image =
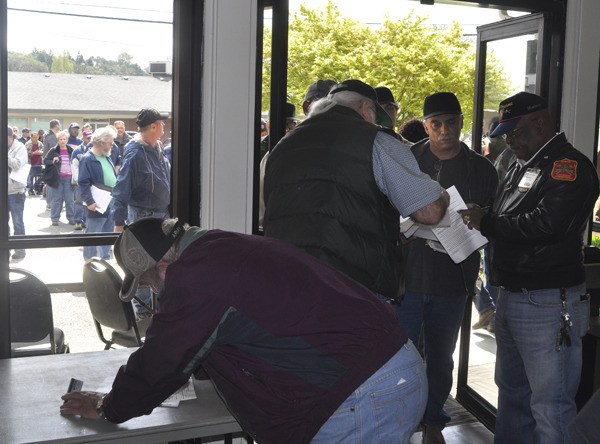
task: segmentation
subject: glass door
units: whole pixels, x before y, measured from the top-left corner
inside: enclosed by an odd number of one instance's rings
[[[554,97],[548,98],[549,85],[557,76],[549,70],[553,42],[549,28],[550,18],[543,14],[534,14],[477,27],[477,49],[472,148],[480,153],[492,117],[496,116],[499,103],[507,97],[520,91],[528,91],[547,97],[552,104],[556,104],[558,100]],[[497,388],[494,382],[494,374],[496,346],[493,323],[478,323],[482,318],[478,315],[493,308],[494,288],[488,288],[486,284],[486,275],[482,266],[481,283],[474,299],[475,304],[468,304],[461,330],[459,364],[457,383],[457,399],[489,428],[493,430],[497,403]],[[500,83],[487,81],[497,75],[502,75],[507,79],[502,86],[490,87]]]

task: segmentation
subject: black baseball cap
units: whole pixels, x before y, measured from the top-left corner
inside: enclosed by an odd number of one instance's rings
[[[491,137],[499,136],[507,133],[513,130],[517,125],[523,116],[540,110],[547,109],[548,106],[546,100],[536,94],[525,92],[520,92],[501,102],[499,107],[500,119],[500,123],[490,134]]]
[[[336,81],[329,79],[320,79],[313,83],[308,87],[307,92],[303,101],[316,100],[327,96],[333,86],[336,85]]]
[[[376,123],[381,126],[388,128],[392,126],[391,119],[387,113],[379,104],[375,90],[369,85],[359,80],[354,79],[350,79],[339,83],[332,87],[329,93],[330,96],[343,91],[348,91],[357,93],[373,101],[376,109]]]
[[[423,112],[423,119],[427,119],[438,115],[449,114],[462,114],[461,106],[455,94],[448,92],[436,92],[426,97],[424,101]]]
[[[376,93],[379,104],[385,104],[389,103],[393,105],[398,109],[398,105],[390,89],[384,86],[381,86],[374,88]]]
[[[136,123],[139,128],[145,127],[159,120],[166,120],[170,117],[168,113],[162,113],[157,110],[153,108],[146,108],[141,110],[138,114],[136,119]]]
[[[125,274],[119,296],[122,300],[128,302],[134,297],[138,287],[140,278],[145,272],[155,267],[172,246],[184,233],[183,225],[178,221],[167,235],[162,230],[162,219],[156,218],[143,218],[130,225],[126,225],[114,245],[115,259]]]

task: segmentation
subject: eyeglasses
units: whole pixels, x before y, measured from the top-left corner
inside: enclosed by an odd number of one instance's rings
[[[520,128],[516,128],[508,133],[506,133],[501,136],[504,140],[508,140],[509,139],[514,140],[518,138],[522,135],[523,130],[525,129],[525,125],[523,125],[523,123],[524,122],[520,122],[522,125]]]

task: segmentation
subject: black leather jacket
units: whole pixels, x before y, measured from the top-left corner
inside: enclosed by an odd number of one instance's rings
[[[585,280],[583,264],[583,235],[599,192],[599,184],[596,170],[587,157],[573,147],[561,133],[549,141],[546,146],[522,167],[515,161],[500,184],[492,212],[483,217],[481,223],[481,233],[490,239],[491,263],[491,283],[511,289],[535,289],[568,287],[580,284]],[[524,177],[528,171],[533,183],[527,185]]]

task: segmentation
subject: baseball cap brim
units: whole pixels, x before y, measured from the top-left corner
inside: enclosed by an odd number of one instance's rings
[[[119,297],[122,301],[126,302],[130,302],[134,298],[138,288],[140,279],[138,276],[137,278],[130,274],[126,273],[119,293]]]
[[[517,125],[521,119],[521,117],[518,117],[499,123],[497,127],[488,135],[491,137],[496,137],[508,133],[514,129]]]
[[[125,302],[130,302],[134,297],[137,291],[139,284],[139,277],[136,277],[126,269],[123,265],[123,260],[121,256],[121,237],[119,237],[114,245],[113,251],[117,262],[125,273],[119,294],[120,299]]]
[[[392,122],[390,117],[388,113],[376,102],[373,103],[375,103],[376,113],[376,123],[381,126],[388,128],[392,127]]]

